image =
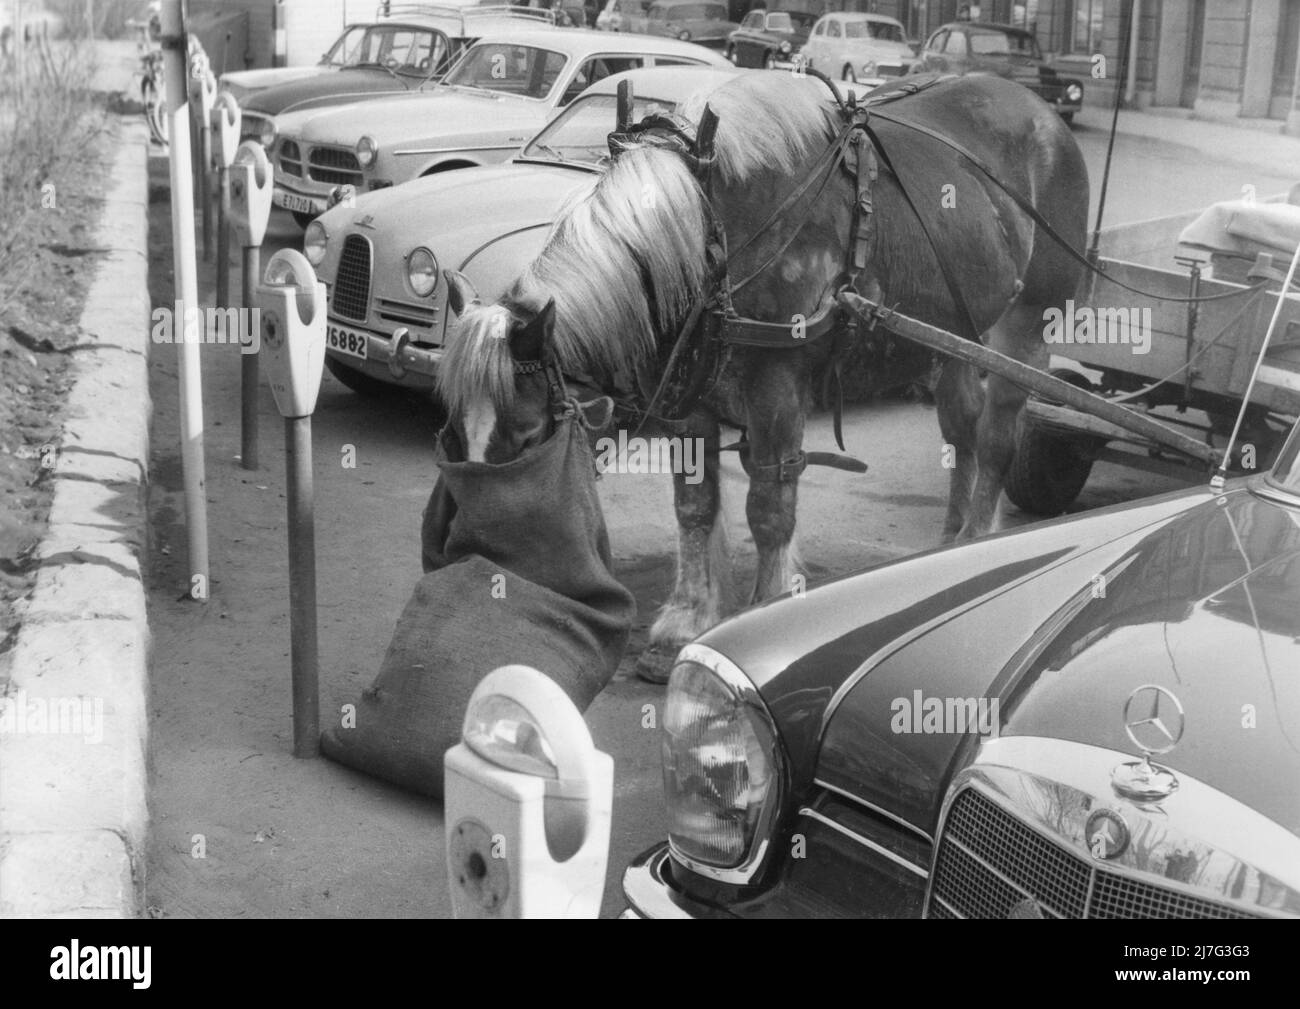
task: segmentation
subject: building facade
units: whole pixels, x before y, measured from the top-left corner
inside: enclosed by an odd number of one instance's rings
[[[1035,31],[1046,56],[1061,70],[1088,79],[1087,103],[1110,106],[1119,87],[1126,106],[1182,108],[1193,116],[1217,120],[1239,120],[1300,135],[1300,79],[1297,55],[1300,50],[1300,0],[1042,0],[1019,3],[1005,0],[965,3],[954,0],[795,0],[787,5],[818,12],[835,9],[874,11],[902,21],[912,39],[922,43],[937,27],[968,12],[971,19],[1020,25]],[[1129,67],[1121,75],[1120,49],[1130,25]]]

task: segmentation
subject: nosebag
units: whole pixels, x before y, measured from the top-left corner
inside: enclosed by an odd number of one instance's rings
[[[458,439],[448,426],[439,436],[437,464],[440,472],[425,512],[422,531],[424,574],[400,617],[375,681],[355,703],[355,726],[332,727],[322,735],[322,752],[331,759],[428,796],[442,798],[444,753],[459,741],[466,708],[474,688],[492,670],[511,663],[532,666],[551,677],[583,711],[614,674],[625,649],[635,608],[633,597],[613,576],[607,531],[595,486],[595,466],[583,421],[566,416],[549,439],[506,465],[467,462]]]

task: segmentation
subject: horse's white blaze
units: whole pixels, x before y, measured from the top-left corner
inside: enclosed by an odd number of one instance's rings
[[[464,425],[467,441],[468,460],[476,462],[484,462],[486,449],[496,425],[496,411],[490,399],[482,398],[474,401],[467,406]]]

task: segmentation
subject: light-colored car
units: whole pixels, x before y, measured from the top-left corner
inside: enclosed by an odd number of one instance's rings
[[[702,45],[721,48],[739,25],[729,19],[727,4],[715,0],[654,0],[647,9],[644,33],[693,42]]]
[[[277,117],[294,111],[340,105],[388,94],[419,90],[440,80],[464,51],[477,40],[511,28],[551,26],[556,21],[555,11],[497,4],[484,4],[474,0],[448,0],[439,4],[393,5],[374,22],[350,24],[317,64],[306,67],[272,68],[224,73],[220,86],[231,91],[242,109],[241,134],[243,139],[257,139],[267,146],[274,135]]]
[[[651,0],[609,0],[597,17],[595,26],[598,30],[640,33],[645,31],[647,9]]]
[[[358,194],[392,186],[431,173],[505,161],[556,113],[594,83],[614,73],[655,65],[729,66],[720,55],[690,43],[647,36],[612,35],[583,29],[533,29],[494,34],[470,47],[440,85],[422,93],[361,102],[324,111],[287,116],[270,152],[275,178],[273,204],[299,214],[314,216],[326,210],[333,190],[348,185]]]
[[[338,205],[308,225],[304,248],[328,290],[327,366],[342,383],[361,393],[382,393],[392,385],[432,389],[449,323],[443,268],[464,272],[485,301],[494,301],[539,252],[559,207],[574,193],[593,184],[608,162],[608,135],[616,125],[616,90],[622,79],[632,82],[637,120],[652,111],[669,112],[694,93],[714,89],[736,74],[731,68],[642,69],[607,77],[590,87],[505,164],[429,176],[389,189],[358,196],[354,206]]]
[[[876,84],[908,73],[916,59],[911,46],[907,43],[903,25],[893,18],[867,13],[839,12],[824,15],[817,21],[801,51],[804,64],[831,77],[855,82]]]

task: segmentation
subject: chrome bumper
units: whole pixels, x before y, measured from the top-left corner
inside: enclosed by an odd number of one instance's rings
[[[624,872],[623,891],[629,905],[618,917],[622,919],[676,919],[731,918],[735,916],[695,901],[675,888],[667,874],[670,870],[668,845],[664,843],[637,856]]]
[[[391,336],[380,334],[351,323],[346,323],[331,317],[327,318],[326,354],[341,363],[361,373],[385,382],[410,388],[430,389],[434,387],[443,352],[442,348],[418,347],[411,344],[407,327],[398,327]],[[340,334],[353,335],[365,339],[366,354],[364,358],[335,349]]]

